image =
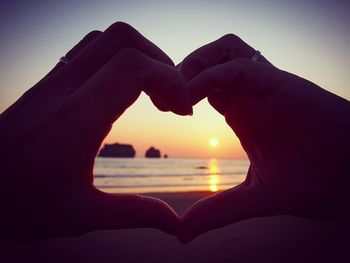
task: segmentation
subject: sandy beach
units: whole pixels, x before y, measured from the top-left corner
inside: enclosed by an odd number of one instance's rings
[[[28,244],[1,244],[1,262],[126,262],[226,262],[350,262],[350,256],[348,251],[350,243],[349,237],[350,233],[349,218],[345,218],[331,221],[318,221],[306,220],[288,216],[278,216],[269,218],[258,218],[244,221],[210,232],[199,237],[187,245],[180,244],[176,238],[153,229],[142,229],[102,231],[87,234],[82,237],[50,239],[44,241]],[[190,192],[188,193],[161,193],[147,194],[167,201],[180,215],[190,204],[211,193],[205,192]]]

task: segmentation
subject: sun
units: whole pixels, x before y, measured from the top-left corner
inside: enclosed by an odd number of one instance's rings
[[[210,146],[214,148],[218,146],[219,142],[218,139],[214,138],[212,138],[209,142]]]

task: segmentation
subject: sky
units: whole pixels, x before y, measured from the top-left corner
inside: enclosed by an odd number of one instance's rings
[[[123,21],[130,24],[169,55],[175,63],[179,63],[192,51],[228,33],[236,34],[253,47],[260,50],[275,66],[303,77],[340,96],[350,100],[350,53],[348,49],[350,45],[350,1],[310,1],[306,0],[226,1],[165,1],[96,1],[86,0],[70,1],[66,0],[56,1],[14,1],[0,4],[0,112],[2,112],[38,81],[57,63],[58,59],[74,46],[82,38],[92,30],[104,30],[111,24],[117,21]],[[181,117],[171,113],[158,112],[144,93],[138,100],[114,125],[105,142],[110,143],[116,142],[133,144],[138,156],[143,156],[146,149],[152,145],[172,157],[197,157],[242,158],[246,157],[238,139],[219,114],[204,100],[194,107],[194,115],[190,117]],[[209,141],[215,137],[219,142],[217,147],[210,147]]]

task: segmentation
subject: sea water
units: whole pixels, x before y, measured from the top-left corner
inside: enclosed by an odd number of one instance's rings
[[[187,158],[169,158],[165,159],[135,158],[96,158],[94,169],[94,185],[102,191],[113,193],[138,193],[161,192],[200,191],[210,191],[214,192],[230,188],[244,181],[249,165],[249,161],[245,159]]]

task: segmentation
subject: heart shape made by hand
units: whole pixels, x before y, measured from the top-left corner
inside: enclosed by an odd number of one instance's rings
[[[349,196],[346,186],[350,179],[346,177],[348,153],[343,146],[350,129],[347,116],[350,112],[347,101],[321,89],[317,85],[274,67],[262,56],[258,62],[250,60],[256,51],[239,38],[230,34],[196,50],[188,56],[176,67],[168,56],[129,25],[120,22],[112,25],[105,32],[93,31],[67,53],[65,63],[59,62],[54,69],[0,116],[0,142],[2,146],[0,165],[3,169],[2,187],[0,204],[4,212],[0,223],[9,227],[3,231],[3,239],[38,239],[48,237],[79,235],[93,230],[145,227],[154,227],[179,237],[180,241],[187,242],[207,231],[253,217],[286,214],[310,218],[328,218],[349,214],[348,204]],[[162,111],[171,111],[180,115],[192,115],[192,105],[207,97],[212,107],[224,116],[227,123],[234,130],[247,154],[251,163],[246,180],[235,187],[203,199],[194,204],[180,217],[164,202],[156,198],[137,195],[109,194],[97,190],[93,185],[93,169],[95,157],[103,140],[116,120],[135,102],[142,91],[147,93],[156,107]],[[328,173],[335,175],[330,188]],[[327,143],[322,138],[339,138]],[[325,152],[332,152],[334,156],[330,157]]]

